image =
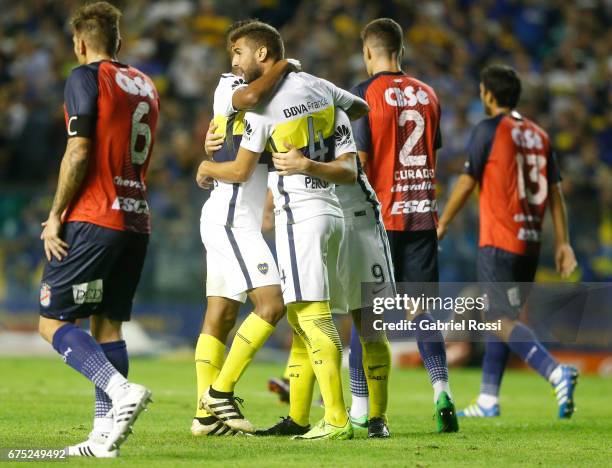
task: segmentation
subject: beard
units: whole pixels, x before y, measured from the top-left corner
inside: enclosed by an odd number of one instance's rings
[[[256,63],[252,63],[247,67],[242,69],[243,73],[243,77],[247,83],[249,83],[255,80],[261,76],[263,74],[261,69]]]

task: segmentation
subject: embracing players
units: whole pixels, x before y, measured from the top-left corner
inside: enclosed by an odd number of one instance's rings
[[[201,233],[206,252],[207,270],[207,306],[202,330],[195,351],[198,405],[191,429],[194,435],[220,436],[235,435],[237,430],[253,431],[252,427],[242,425],[231,430],[233,411],[225,412],[222,420],[210,414],[200,402],[200,398],[214,382],[213,392],[231,393],[237,380],[257,349],[265,340],[284,312],[279,285],[280,280],[274,259],[261,234],[263,211],[268,175],[268,165],[262,162],[254,167],[252,174],[240,182],[228,182],[223,179],[213,180],[203,178],[198,181],[205,188],[215,186],[202,210]],[[263,75],[247,83],[243,77],[230,73],[222,74],[214,95],[214,117],[207,135],[207,155],[217,163],[235,160],[244,130],[244,109],[252,108],[265,98],[287,73],[297,68],[286,60],[279,60]],[[227,336],[235,324],[240,305],[246,301],[248,294],[256,308],[243,324],[238,333],[224,367]],[[228,31],[230,35],[236,29],[253,21],[235,22]],[[261,329],[263,334],[256,336],[257,329]],[[270,51],[280,55],[280,51]]]
[[[364,60],[369,79],[358,85],[352,92],[365,99],[370,107],[370,114],[356,121],[353,128],[360,160],[382,206],[382,216],[389,241],[396,282],[438,283],[438,248],[436,231],[437,215],[435,192],[436,151],[441,147],[440,124],[440,107],[434,89],[401,71],[400,62],[403,51],[403,33],[399,24],[388,18],[380,18],[369,23],[362,32]],[[459,429],[449,386],[444,338],[440,331],[428,331],[426,325],[435,319],[425,311],[420,311],[413,320],[416,324],[416,337],[420,353],[433,385],[438,432],[454,432]],[[350,372],[353,397],[350,416],[359,424],[367,413],[367,389],[361,355],[361,346],[354,329],[351,341]]]
[[[74,51],[80,65],[71,72],[65,87],[65,111],[68,141],[61,165],[58,185],[50,213],[41,236],[47,260],[41,282],[39,331],[63,358],[65,362],[94,383],[96,392],[94,428],[86,442],[67,448],[70,456],[116,457],[120,446],[127,438],[137,417],[150,401],[151,392],[144,387],[127,381],[128,361],[126,345],[121,336],[121,324],[130,319],[133,299],[145,258],[150,230],[150,218],[146,195],[145,176],[152,150],[159,109],[159,98],[152,81],[137,69],[115,61],[121,42],[119,31],[120,11],[105,1],[78,7],[72,18]],[[76,319],[91,317],[91,336],[73,323]]]
[[[539,341],[531,329],[518,321],[519,312],[529,285],[534,281],[538,262],[542,224],[547,205],[550,204],[555,233],[555,256],[557,271],[565,278],[576,268],[576,260],[569,242],[566,211],[559,182],[561,177],[547,132],[514,110],[520,98],[521,82],[514,69],[501,65],[491,65],[481,72],[480,95],[488,118],[480,122],[473,131],[468,148],[468,161],[450,197],[439,224],[438,231],[440,239],[444,236],[449,224],[470,196],[476,185],[480,184],[480,235],[477,265],[478,281],[485,282],[491,305],[485,316],[486,320],[503,320],[501,336],[488,335],[485,350],[481,391],[477,401],[461,412],[462,417],[488,417],[499,416],[498,394],[509,353],[513,351],[528,365],[551,383],[557,396],[559,418],[570,418],[574,411],[573,395],[578,376],[576,368],[558,364]]]
[[[299,174],[289,175],[274,174],[269,178],[275,200],[277,233],[276,241],[283,288],[283,297],[295,336],[302,339],[321,389],[326,408],[324,420],[299,438],[316,439],[334,438],[343,439],[352,438],[352,430],[344,405],[340,373],[341,344],[331,317],[328,271],[336,269],[338,252],[343,229],[342,213],[332,186],[319,178]],[[238,152],[233,161],[220,163],[204,161],[198,171],[198,178],[210,177],[231,182],[249,180],[262,154],[268,149],[288,149],[287,144],[307,151],[309,158],[323,162],[333,159],[334,110],[336,106],[346,109],[349,115],[358,113],[362,116],[368,109],[363,101],[325,81],[303,73],[290,73],[282,83],[268,104],[246,114],[244,121],[244,131]],[[234,66],[238,68],[247,81],[252,81],[270,69],[283,55],[283,41],[275,29],[263,23],[251,22],[230,33]],[[213,383],[211,390],[204,395],[203,401],[209,412],[223,417],[224,408]],[[355,168],[347,166],[346,171],[354,173]]]

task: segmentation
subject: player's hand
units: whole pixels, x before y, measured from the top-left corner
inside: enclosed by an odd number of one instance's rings
[[[308,167],[309,159],[304,156],[301,151],[300,151],[290,144],[285,142],[284,144],[288,151],[284,153],[277,152],[273,152],[272,155],[274,165],[278,172],[278,175],[287,176],[300,173],[304,173]]]
[[[53,256],[60,262],[67,254],[68,244],[61,239],[60,236],[62,225],[61,219],[59,216],[50,214],[48,220],[42,223],[43,229],[40,238],[43,240],[45,253],[47,260],[50,262]]]
[[[286,58],[288,59],[284,59],[288,62],[289,66],[289,72],[301,72],[302,70],[301,62],[299,60],[291,58]]]
[[[445,224],[439,223],[437,229],[437,233],[438,241],[441,241],[445,236],[447,232],[447,227]]]
[[[574,252],[572,248],[567,242],[556,247],[555,255],[556,271],[560,274],[562,278],[566,278],[570,276],[577,266],[577,263]]]
[[[221,148],[224,140],[224,136],[219,134],[215,134],[215,132],[218,127],[211,119],[207,133],[206,132],[205,144],[204,146],[206,154],[209,158],[212,158],[213,154]]]
[[[214,183],[214,179],[208,175],[207,176],[206,169],[206,165],[207,161],[203,161],[198,168],[196,179],[197,184],[202,188],[207,190],[213,188]]]

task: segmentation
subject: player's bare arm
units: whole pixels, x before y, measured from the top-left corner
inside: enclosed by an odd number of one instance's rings
[[[442,215],[439,221],[437,231],[438,239],[442,240],[446,233],[449,224],[463,207],[476,186],[477,182],[473,177],[467,174],[461,174],[453,190]]]
[[[368,152],[362,151],[358,151],[357,154],[361,163],[362,167],[366,173],[367,175],[366,166],[370,156]]]
[[[284,59],[277,62],[266,72],[260,77],[250,83],[246,86],[235,91],[232,96],[232,106],[237,110],[246,110],[254,108],[267,99],[278,84],[285,76],[287,73],[301,71],[301,66],[298,60],[290,59]]]
[[[577,263],[574,252],[570,244],[568,226],[566,207],[560,185],[560,182],[551,186],[549,198],[549,202],[552,216],[555,234],[555,260],[557,272],[565,279],[575,270]]]
[[[356,154],[352,152],[343,154],[334,160],[329,162],[321,162],[312,160],[304,156],[302,152],[291,145],[285,144],[289,151],[284,153],[278,152],[272,153],[274,164],[280,176],[287,176],[295,174],[304,174],[322,179],[335,184],[353,184],[357,181]]]
[[[87,172],[91,145],[91,139],[83,137],[74,137],[69,139],[64,156],[61,163],[58,185],[51,210],[48,219],[43,224],[43,230],[40,237],[44,242],[45,255],[49,261],[54,257],[59,261],[67,255],[68,244],[61,239],[62,215],[70,202],[80,187]]]
[[[241,147],[239,150],[235,160],[226,162],[216,162],[208,160],[203,161],[199,166],[196,178],[197,183],[202,187],[206,183],[207,177],[229,183],[242,183],[247,181],[251,176],[259,160],[260,154],[252,152]]]
[[[347,109],[343,109],[346,113],[350,120],[355,120],[364,116],[370,111],[369,107],[366,101],[359,97],[355,96],[352,105]]]

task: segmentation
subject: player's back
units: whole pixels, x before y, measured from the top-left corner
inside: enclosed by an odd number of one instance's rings
[[[213,189],[202,211],[202,220],[215,224],[230,227],[251,228],[259,231],[262,225],[263,209],[267,188],[268,171],[267,164],[271,156],[267,153],[261,156],[259,163],[248,181],[241,183],[229,183],[215,180]],[[214,153],[213,159],[217,162],[235,161],[244,131],[244,119],[245,111],[237,111],[232,104],[232,96],[235,91],[247,85],[242,77],[229,73],[225,73],[221,76],[214,94],[213,110],[214,114],[213,120],[217,128],[215,133],[225,137],[221,148]]]
[[[543,218],[548,200],[548,185],[558,182],[560,178],[547,133],[532,121],[514,112],[483,120],[475,129],[470,144],[470,160],[468,166],[476,174],[481,186],[480,201],[480,247],[492,246],[517,254],[529,254],[538,252]]]
[[[159,110],[159,97],[151,79],[135,68],[115,61],[105,60],[81,66],[73,70],[66,84],[65,97],[65,111],[69,136],[79,136],[83,128],[90,127],[90,136],[92,140],[91,155],[86,176],[79,193],[67,210],[66,221],[82,221],[113,229],[146,233],[150,232],[150,216],[146,196],[145,178],[153,146]]]
[[[267,141],[271,150],[286,151],[285,142],[289,143],[302,151],[305,156],[313,160],[326,162],[334,158],[334,148],[335,114],[334,97],[328,82],[308,73],[291,73],[287,76],[266,106],[246,114],[244,125],[243,146],[261,147],[261,143]],[[300,174],[288,176],[279,176],[275,171],[271,171],[268,183],[273,193],[276,208],[283,207],[291,223],[323,214],[329,214],[339,217],[343,215],[332,184],[317,178]]]
[[[411,231],[436,229],[437,209],[435,195],[435,181],[436,151],[441,145],[440,128],[440,109],[437,97],[433,89],[424,83],[400,71],[378,73],[356,87],[353,92],[367,101],[370,108],[369,114],[358,121],[354,126],[358,150],[367,152],[369,156],[365,169],[369,179],[381,203],[386,230]]]

